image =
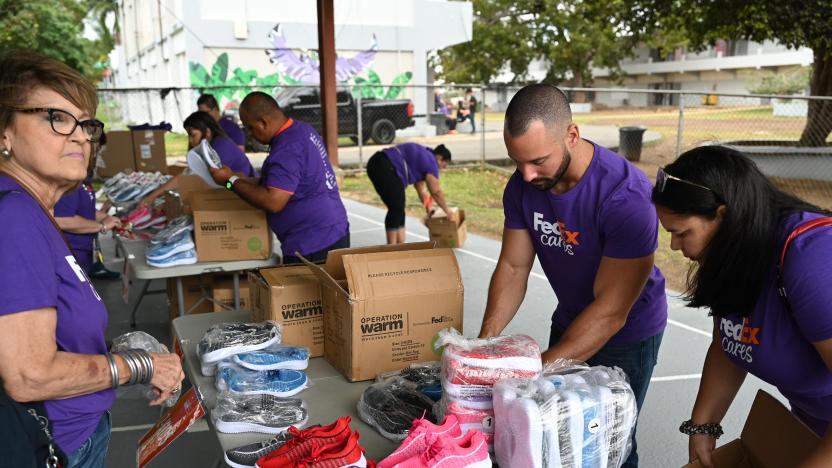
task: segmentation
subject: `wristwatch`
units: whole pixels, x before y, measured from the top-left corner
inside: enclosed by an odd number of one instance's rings
[[[239,178],[240,177],[236,175],[232,175],[227,181],[225,185],[228,190],[233,191],[233,185]]]

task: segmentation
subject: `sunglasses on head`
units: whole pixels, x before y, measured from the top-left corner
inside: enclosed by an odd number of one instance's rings
[[[714,194],[717,198],[720,198],[715,191],[705,186],[679,178],[670,174],[665,171],[664,167],[659,167],[656,176],[656,189],[659,193],[663,193],[667,186],[668,181],[674,181],[709,191]]]

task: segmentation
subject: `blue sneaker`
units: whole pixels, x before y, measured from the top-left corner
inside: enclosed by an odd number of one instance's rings
[[[245,368],[258,371],[276,370],[280,369],[295,370],[304,370],[308,367],[309,352],[309,348],[281,344],[277,344],[264,349],[251,352],[234,355],[232,359],[236,363]]]
[[[161,260],[155,260],[147,259],[148,265],[155,267],[168,267],[186,265],[194,264],[198,261],[195,249],[193,248],[165,258]]]
[[[295,395],[307,387],[308,381],[306,374],[300,371],[283,369],[264,371],[255,371],[243,368],[232,363],[224,363],[219,364],[216,380],[216,386],[218,390],[245,395],[260,394],[266,394],[278,397],[287,397]]]
[[[175,255],[189,250],[193,250],[195,246],[191,238],[189,231],[185,231],[170,240],[168,243],[153,245],[148,248],[146,252],[146,257],[149,263],[152,261],[158,263],[165,259]]]

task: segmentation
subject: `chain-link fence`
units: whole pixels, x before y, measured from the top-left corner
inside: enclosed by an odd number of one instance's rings
[[[583,137],[612,148],[618,148],[620,127],[644,127],[643,148],[636,164],[652,178],[657,167],[671,162],[683,151],[702,144],[720,144],[731,145],[751,156],[762,170],[779,186],[823,207],[832,209],[832,147],[829,131],[832,127],[832,98],[726,94],[663,90],[564,88],[573,103],[573,119],[579,126]],[[336,99],[338,116],[339,164],[346,169],[362,167],[373,153],[391,144],[407,141],[417,141],[429,146],[444,144],[452,151],[454,163],[484,163],[511,168],[502,138],[503,112],[518,88],[478,85],[428,86],[364,83],[338,86]],[[222,114],[239,122],[237,111],[240,102],[250,91],[265,91],[275,96],[288,115],[311,124],[320,131],[322,119],[318,86],[282,86],[274,88],[236,88],[100,89],[99,117],[111,128],[118,129],[132,124],[170,122],[175,130],[167,139],[168,157],[182,157],[188,148],[181,122],[196,109],[196,101],[201,93],[212,93],[218,99]],[[265,146],[249,138],[248,151],[256,165],[262,161]]]

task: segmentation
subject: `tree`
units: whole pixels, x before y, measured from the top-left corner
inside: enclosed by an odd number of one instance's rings
[[[102,50],[97,41],[87,39],[83,36],[85,19],[89,11],[87,2],[78,0],[0,0],[0,50],[17,49],[26,49],[35,51],[59,60],[74,68],[89,78],[95,80],[100,77],[101,71],[94,66],[101,60]]]
[[[629,9],[628,22],[635,33],[647,34],[655,29],[674,30],[685,30],[691,47],[699,50],[719,39],[736,39],[743,38],[754,41],[775,40],[791,48],[808,47],[813,50],[814,62],[810,85],[810,94],[818,96],[832,96],[832,8],[827,0],[758,0],[747,2],[731,0],[692,1],[678,0],[626,0]],[[808,118],[800,139],[800,144],[804,146],[822,146],[832,131],[832,101],[811,100],[808,106]]]
[[[522,82],[528,79],[528,66],[535,59],[543,60],[547,67],[546,82],[559,83],[567,81],[575,87],[590,86],[593,81],[592,67],[609,69],[614,79],[620,76],[620,62],[633,48],[633,39],[621,21],[624,3],[620,0],[514,0],[474,0],[475,17],[472,42],[458,45],[440,51],[438,55],[443,69],[439,75],[450,81],[490,82],[507,66],[514,75],[512,83]],[[580,92],[575,100],[582,101],[584,96]]]

